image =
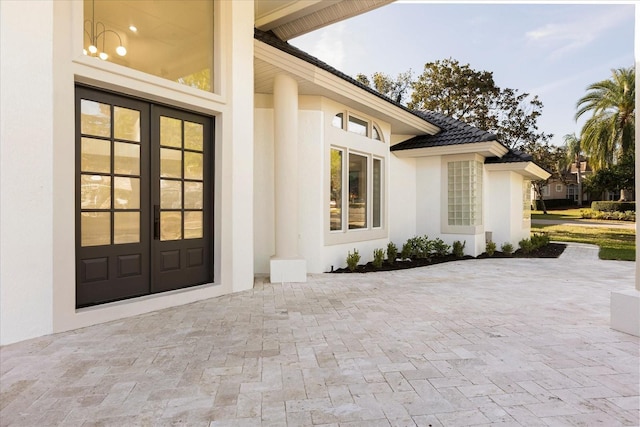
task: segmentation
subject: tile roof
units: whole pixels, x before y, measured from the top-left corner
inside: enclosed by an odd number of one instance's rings
[[[521,151],[508,149],[510,150],[502,157],[489,157],[485,159],[485,164],[508,163],[533,162],[533,157],[529,154]]]
[[[285,41],[280,40],[272,31],[264,31],[254,28],[254,38],[275,48],[318,67],[388,102],[414,115],[419,117],[428,122],[437,126],[437,124],[433,123],[428,120],[418,112],[407,107],[382,94],[374,89],[361,83],[352,77],[338,70],[317,58],[299,49]]]
[[[429,147],[442,146],[472,143],[492,141],[496,141],[497,137],[495,134],[476,128],[461,121],[433,111],[417,112],[425,120],[441,128],[440,132],[434,135],[420,135],[395,145],[391,147],[391,151],[395,151]]]

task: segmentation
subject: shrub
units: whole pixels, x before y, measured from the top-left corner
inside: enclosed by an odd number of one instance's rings
[[[486,252],[489,257],[493,256],[496,250],[496,245],[494,242],[490,241],[489,240],[486,244]]]
[[[548,234],[546,233],[534,233],[531,238],[532,250],[536,250],[537,249],[545,246],[549,244],[550,242],[550,238]]]
[[[446,244],[445,243],[445,242],[439,238],[437,238],[433,241],[432,246],[433,252],[438,256],[443,257],[447,255],[451,252],[451,246]]]
[[[534,247],[532,242],[531,239],[524,239],[520,240],[519,245],[520,248],[524,254],[528,254],[533,251]]]
[[[398,251],[397,247],[394,243],[390,242],[389,242],[387,246],[387,258],[389,263],[392,264],[394,263],[398,255]]]
[[[354,248],[354,252],[353,253],[349,252],[347,257],[346,260],[349,270],[353,272],[356,268],[360,260],[360,256],[357,250],[357,249]]]
[[[594,211],[617,212],[622,212],[631,211],[635,212],[635,202],[630,202],[608,201],[596,201],[591,203],[591,209]]]
[[[504,254],[508,255],[511,255],[513,252],[513,245],[508,242],[506,242],[501,246],[501,250]]]
[[[407,241],[403,246],[400,254],[400,258],[403,260],[405,260],[410,259],[412,255],[411,246]]]
[[[372,262],[375,268],[381,268],[384,260],[385,255],[385,251],[382,249],[374,249],[373,254],[374,257]]]
[[[636,218],[636,215],[635,211],[627,211],[623,212],[617,211],[602,211],[584,210],[580,211],[582,219],[612,220],[630,221],[635,222]]]
[[[464,256],[464,249],[466,245],[466,240],[463,244],[459,241],[454,241],[453,244],[453,253],[456,257],[460,257],[459,258]]]

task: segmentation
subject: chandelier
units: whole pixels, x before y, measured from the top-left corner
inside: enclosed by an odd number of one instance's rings
[[[119,44],[115,52],[120,56],[125,56],[127,52],[126,48],[123,45],[121,37],[115,30],[107,29],[104,23],[95,20],[95,0],[92,0],[92,18],[84,20],[84,31],[89,39],[89,46],[82,50],[84,54],[91,56],[98,57],[103,60],[107,60],[109,56],[105,50],[105,40],[107,34],[113,34],[118,38]],[[101,51],[99,48],[101,43]]]

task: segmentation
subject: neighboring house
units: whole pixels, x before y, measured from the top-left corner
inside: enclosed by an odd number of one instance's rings
[[[543,186],[542,191],[543,200],[557,200],[560,204],[562,200],[566,200],[568,204],[572,205],[578,202],[579,189],[578,180],[578,171],[577,162],[573,162],[563,174],[561,178],[553,177],[549,178],[547,185]],[[580,182],[584,183],[586,178],[590,176],[593,172],[587,161],[585,160],[580,162]],[[582,205],[587,205],[590,201],[590,194],[582,187]]]
[[[57,0],[38,2],[0,2],[1,181],[0,340],[4,344],[253,288],[255,275],[266,274],[275,282],[305,281],[307,273],[321,273],[344,265],[347,252],[356,248],[366,261],[375,249],[418,235],[465,241],[468,255],[483,253],[487,238],[513,244],[530,234],[530,180],[549,176],[528,157],[509,150],[491,134],[439,114],[413,112],[285,42],[290,38],[386,4],[388,0],[319,2],[271,1],[154,2]],[[123,57],[114,51],[119,44],[128,50]],[[104,61],[93,57],[103,51],[109,55]],[[97,20],[105,26],[95,31]]]

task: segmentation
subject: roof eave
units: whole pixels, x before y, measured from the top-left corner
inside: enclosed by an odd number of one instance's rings
[[[310,83],[322,92],[331,93],[331,98],[339,101],[350,107],[380,118],[392,124],[392,133],[419,135],[425,134],[432,135],[440,131],[440,128],[415,114],[410,112],[331,73],[317,66],[259,40],[254,40],[254,57],[269,64],[277,69],[277,72],[287,73],[300,82]],[[262,89],[262,93],[271,93]],[[271,76],[265,76],[268,81]],[[267,82],[263,87],[269,87]],[[256,70],[257,75],[261,70]]]
[[[485,164],[486,170],[491,171],[508,171],[515,172],[531,180],[547,180],[551,175],[550,173],[531,161],[524,161],[522,162],[490,163]]]
[[[401,158],[426,157],[447,155],[466,154],[479,154],[485,157],[503,157],[508,151],[507,147],[495,140],[478,142],[427,147],[398,150],[391,151],[393,154]]]

